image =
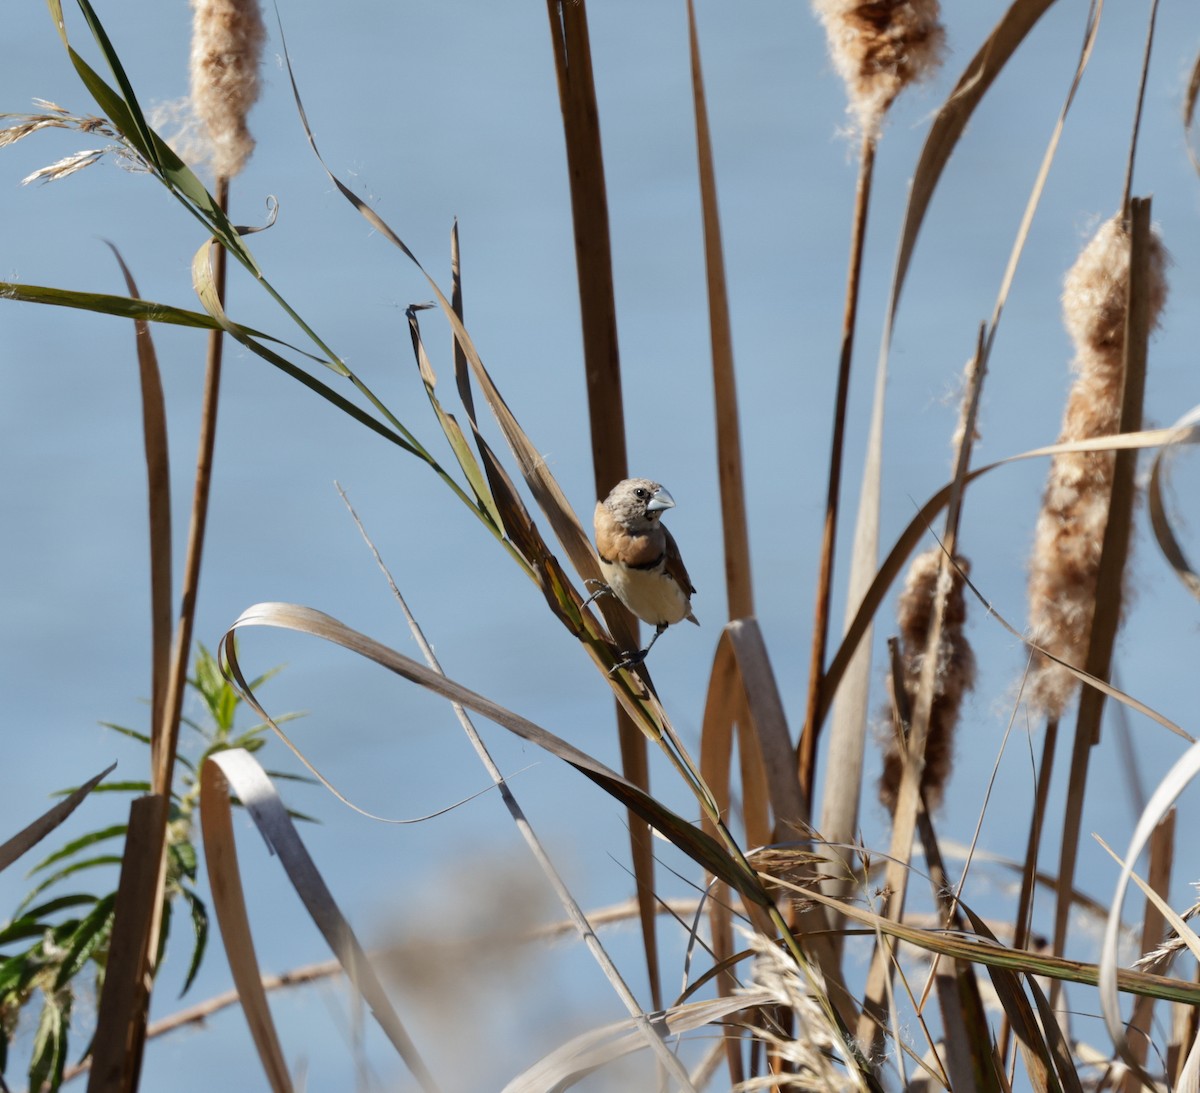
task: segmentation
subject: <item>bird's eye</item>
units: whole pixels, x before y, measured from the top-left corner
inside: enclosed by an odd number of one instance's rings
[[[639,487],[640,488],[635,489],[635,496],[640,499],[646,499],[649,495],[647,490]]]

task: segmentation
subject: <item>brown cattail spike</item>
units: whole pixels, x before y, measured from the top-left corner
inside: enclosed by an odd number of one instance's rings
[[[1051,654],[1081,668],[1087,659],[1104,531],[1107,524],[1115,458],[1112,452],[1060,454],[1052,462],[1036,529],[1029,583],[1031,639]],[[1067,274],[1063,296],[1064,321],[1077,350],[1072,367],[1077,376],[1066,403],[1060,443],[1115,434],[1119,426],[1124,378],[1123,358],[1130,262],[1130,235],[1119,215],[1104,223]],[[1041,656],[1033,665],[1027,691],[1032,704],[1050,718],[1058,719],[1073,695],[1077,681],[1066,669]],[[1156,233],[1152,238],[1148,284],[1149,310],[1156,327],[1166,298],[1165,251]]]
[[[814,9],[825,27],[832,61],[846,84],[851,108],[863,132],[873,137],[878,134],[884,115],[906,86],[930,75],[940,63],[945,41],[938,0],[876,0],[867,3],[850,0],[814,0]]]
[[[247,126],[246,118],[259,94],[258,70],[266,35],[257,0],[193,0],[193,31],[191,61],[191,96],[193,110],[207,132],[212,146],[212,164],[216,174],[227,179],[237,176],[255,147]]]
[[[953,762],[953,736],[964,694],[973,688],[976,674],[976,660],[965,634],[966,609],[964,576],[969,570],[969,562],[957,556],[943,579],[948,580],[932,706],[930,711],[922,787],[931,810],[939,805]],[[942,549],[937,546],[913,558],[897,608],[906,687],[912,696],[920,682],[937,593]],[[895,732],[890,730],[879,787],[880,799],[890,811],[894,811],[903,769],[903,759]]]

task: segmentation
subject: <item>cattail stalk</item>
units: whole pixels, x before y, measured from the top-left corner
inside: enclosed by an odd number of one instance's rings
[[[222,213],[228,214],[229,180],[242,170],[255,145],[247,127],[247,114],[259,95],[258,71],[266,35],[257,0],[194,0],[191,63],[192,110],[207,131],[216,179],[214,198]],[[209,334],[194,490],[177,624],[173,642],[163,712],[152,736],[153,792],[167,798],[172,783],[198,591],[214,456],[224,332],[217,328]],[[161,929],[166,867],[167,831],[163,826],[160,874],[142,965],[152,974]],[[218,243],[214,257],[214,280],[218,299],[224,303],[227,253]]]
[[[945,602],[926,740],[921,788],[930,810],[939,806],[952,764],[954,732],[965,693],[975,686],[976,659],[964,632],[966,617],[965,578],[970,564],[959,555],[951,568],[947,566],[940,581],[945,585]],[[932,616],[937,601],[942,550],[936,546],[913,558],[897,608],[900,633],[905,688],[912,697],[921,680]],[[885,754],[884,769],[879,782],[880,799],[890,812],[894,812],[904,765],[903,742],[892,732]]]
[[[839,0],[814,0],[814,9],[825,27],[831,59],[846,83],[850,107],[862,136],[834,413],[826,508],[818,574],[805,720],[798,749],[798,775],[805,798],[812,800],[818,731],[817,713],[822,703],[821,687],[827,649],[830,605],[844,446],[844,431],[867,220],[876,147],[885,114],[905,86],[932,73],[938,63],[944,43],[938,0],[884,0],[872,4]],[[853,833],[858,804],[856,794],[841,821],[833,825]],[[849,749],[862,765],[862,726]]]
[[[1101,554],[1114,476],[1115,452],[1064,453],[1053,458],[1036,529],[1029,577],[1029,627],[1032,641],[1049,653],[1080,668],[1085,666],[1094,613]],[[1060,443],[1112,435],[1119,429],[1124,381],[1123,350],[1125,339],[1130,262],[1130,231],[1120,214],[1104,223],[1066,276],[1063,297],[1064,321],[1076,348],[1072,368],[1076,375],[1064,414]],[[1076,677],[1046,657],[1035,658],[1027,688],[1031,703],[1048,718],[1058,719],[1076,691]],[[1165,252],[1157,235],[1151,236],[1147,289],[1151,326],[1156,326],[1166,298]]]

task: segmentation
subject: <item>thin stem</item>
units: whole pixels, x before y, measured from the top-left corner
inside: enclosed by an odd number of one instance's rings
[[[1034,807],[1027,843],[1024,871],[1022,875],[1014,924],[1013,949],[1026,949],[1032,920],[1033,893],[1036,883],[1038,858],[1052,775],[1059,723],[1057,718],[1049,718],[1046,724],[1041,765],[1038,772]],[[1011,1030],[1006,1017],[1002,1025],[998,1042],[998,1055],[1002,1059],[1007,1056]]]
[[[152,745],[152,791],[169,800],[177,748],[189,649],[191,645],[208,509],[215,442],[224,332],[216,328],[209,336],[193,502],[184,567],[179,616],[173,645],[161,721],[154,727]],[[159,842],[160,850],[159,882],[156,887],[154,905],[142,955],[142,966],[148,973],[147,982],[152,981],[162,922],[167,858],[167,810],[164,810]],[[225,294],[226,250],[218,244],[214,261],[214,281],[218,297],[223,302]],[[218,175],[215,197],[223,213],[228,207],[229,180]]]
[[[847,281],[841,346],[833,422],[826,509],[818,574],[806,714],[799,747],[799,780],[805,800],[812,801],[818,732],[817,713],[820,707],[828,634],[837,521],[844,451],[844,439],[850,377],[872,177],[876,151],[876,140],[865,132],[862,142],[852,230],[850,262]]]
[[[1135,160],[1143,109],[1145,92],[1155,30],[1158,5],[1158,0],[1152,0],[1149,17],[1134,117],[1131,134],[1130,149],[1127,162],[1121,206],[1127,219],[1129,214]]]
[[[169,793],[177,744],[189,649],[191,643],[207,519],[214,454],[224,338],[222,330],[216,329],[209,335],[193,501],[184,568],[179,617],[174,644],[163,719],[155,738],[153,789],[158,793]],[[226,275],[226,249],[219,245],[215,248],[214,277],[218,296],[224,300]],[[215,198],[223,211],[227,210],[229,185],[227,178],[218,177]]]

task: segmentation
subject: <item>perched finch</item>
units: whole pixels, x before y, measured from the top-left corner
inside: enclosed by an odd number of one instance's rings
[[[690,597],[695,592],[672,534],[661,523],[662,514],[675,504],[669,492],[657,482],[642,478],[631,478],[618,483],[604,500],[597,504],[594,520],[597,550],[606,584],[595,595],[611,592],[638,618],[656,627],[656,631],[646,648],[625,658],[617,667],[629,667],[642,662],[657,639],[667,627],[687,619],[699,625],[691,610]]]

